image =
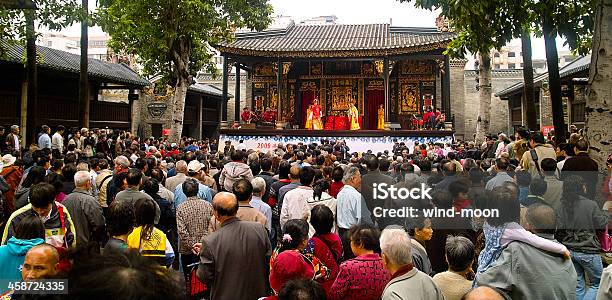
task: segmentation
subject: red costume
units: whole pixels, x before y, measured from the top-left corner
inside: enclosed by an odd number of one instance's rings
[[[252,112],[248,110],[246,110],[242,112],[241,116],[241,120],[244,122],[250,122],[252,117]]]

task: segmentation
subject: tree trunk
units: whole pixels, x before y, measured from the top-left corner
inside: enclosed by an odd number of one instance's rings
[[[479,113],[476,132],[476,143],[479,144],[485,140],[485,136],[489,133],[490,121],[491,91],[491,62],[489,53],[479,53],[479,58]]]
[[[31,142],[35,142],[36,130],[36,124],[37,118],[36,113],[38,108],[37,103],[37,67],[36,58],[37,54],[35,42],[36,42],[35,27],[36,10],[28,10],[25,12],[26,22],[26,40],[27,74],[27,115],[25,128],[22,128],[22,147],[27,148],[26,146]]]
[[[596,160],[601,171],[605,171],[607,156],[612,153],[612,136],[610,133],[610,125],[612,122],[612,113],[609,106],[612,96],[612,48],[612,24],[610,21],[612,18],[612,0],[600,0],[597,9],[594,29],[593,46],[590,68],[589,82],[587,90],[586,105],[586,119],[585,134],[591,146],[590,151],[591,157]]]
[[[174,93],[169,100],[172,101],[172,115],[170,133],[168,138],[170,142],[179,143],[182,136],[184,116],[184,112],[187,90],[189,86],[188,79],[181,77],[179,77],[176,84],[174,88]]]
[[[559,63],[555,37],[556,39],[557,33],[553,30],[552,21],[545,15],[543,23],[543,32],[545,43],[549,82],[549,87],[552,111],[553,122],[555,133],[555,139],[557,144],[564,143],[566,142],[566,127],[564,119],[563,105],[561,91],[561,85],[559,71]]]
[[[84,18],[81,22],[81,36],[80,45],[81,49],[80,64],[79,95],[80,121],[80,126],[83,128],[88,128],[90,119],[90,100],[89,95],[88,72],[88,0],[82,0],[82,5],[84,12]]]
[[[532,50],[530,34],[529,30],[524,30],[521,37],[522,48],[523,66],[524,88],[524,100],[526,111],[526,116],[527,126],[529,130],[540,130],[537,127],[537,118],[535,108],[535,103],[534,99],[535,95],[534,88],[534,79],[532,59]]]

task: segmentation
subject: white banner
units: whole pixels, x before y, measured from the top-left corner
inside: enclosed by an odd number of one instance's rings
[[[306,145],[316,143],[320,145],[322,139],[335,140],[344,140],[350,149],[350,152],[356,152],[363,153],[371,150],[373,154],[387,150],[391,152],[394,144],[394,140],[405,143],[411,150],[416,142],[423,143],[435,142],[433,143],[452,143],[452,136],[442,137],[339,137],[335,136],[331,137],[286,136],[254,136],[226,135],[222,134],[219,138],[219,144],[223,145],[225,141],[230,141],[235,148],[242,139],[248,151],[251,149],[263,152],[267,152],[276,149],[279,143],[285,144],[297,144],[301,142]]]

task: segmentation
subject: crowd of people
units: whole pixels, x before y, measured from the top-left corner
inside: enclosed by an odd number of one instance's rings
[[[459,141],[452,144],[397,144],[382,153],[352,153],[343,141],[324,139],[315,144],[286,144],[264,153],[225,141],[182,139],[178,144],[155,138],[142,139],[124,131],[91,129],[69,130],[59,125],[52,136],[50,127],[44,125],[34,144],[25,146],[16,125],[7,133],[0,127],[2,159],[0,166],[0,226],[3,235],[0,250],[0,283],[67,279],[68,295],[45,295],[53,298],[184,299],[612,299],[612,267],[605,268],[612,246],[612,238],[607,232],[612,204],[610,177],[600,173],[598,164],[589,157],[589,143],[576,130],[564,144],[556,144],[540,133],[519,129],[515,135],[488,136],[483,143]],[[393,188],[426,191],[419,196],[403,197],[400,193],[383,198],[376,196],[382,183]],[[0,300],[40,297],[8,285],[0,287]],[[386,212],[408,210],[417,212],[409,216]],[[450,211],[450,215],[427,215],[427,211]],[[460,212],[488,211],[493,213],[477,215]],[[612,169],[612,157],[608,159],[608,175]]]

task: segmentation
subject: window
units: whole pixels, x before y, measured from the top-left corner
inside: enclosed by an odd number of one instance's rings
[[[508,52],[508,57],[515,57],[515,52]]]
[[[223,57],[221,56],[215,56],[214,59],[215,64],[223,64]]]
[[[500,68],[500,64],[495,64],[494,68],[495,70],[499,70]]]
[[[494,53],[494,57],[497,58],[501,57],[500,56],[499,52],[495,52],[497,53]]]
[[[509,64],[508,67],[508,69],[516,69],[514,64]]]

